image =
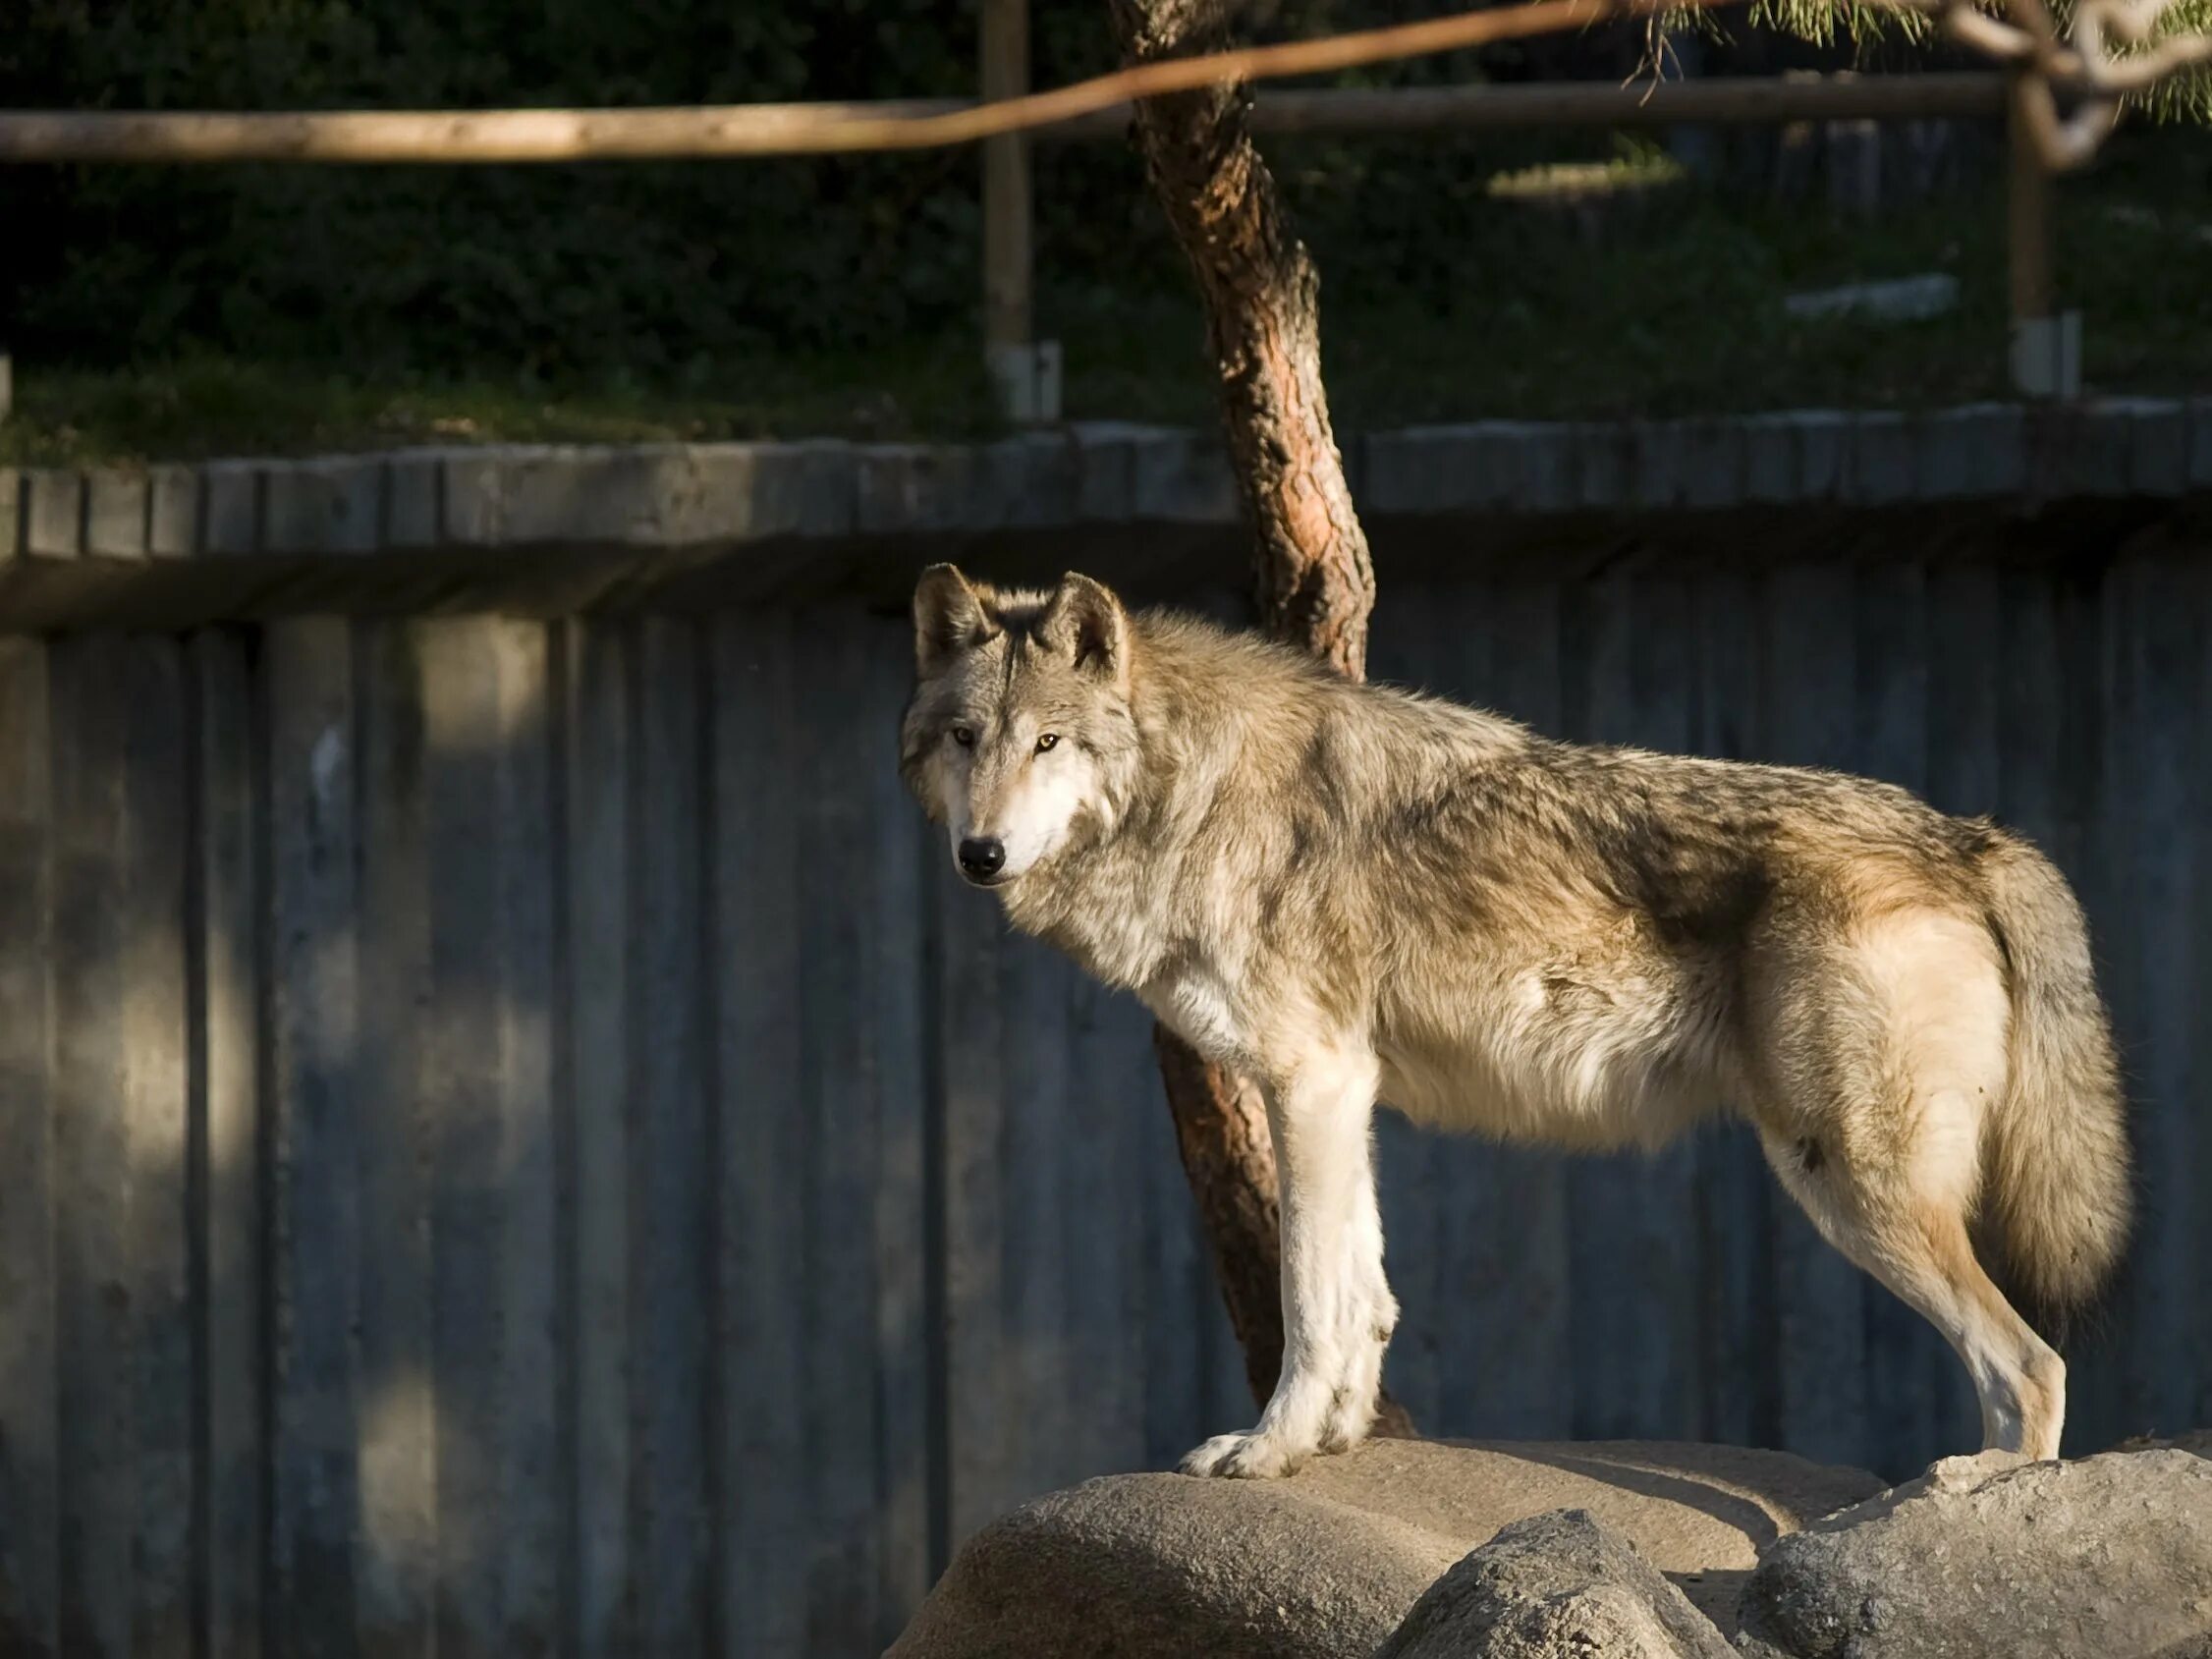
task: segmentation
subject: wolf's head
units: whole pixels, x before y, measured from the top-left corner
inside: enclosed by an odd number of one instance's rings
[[[1011,883],[1074,846],[1086,844],[1111,827],[1134,772],[1137,738],[1130,704],[1131,628],[1126,610],[1109,588],[1072,572],[1050,592],[1003,591],[969,581],[951,565],[924,570],[912,600],[917,685],[903,725],[901,771],[932,819],[945,827],[955,864],[970,883],[988,888]]]

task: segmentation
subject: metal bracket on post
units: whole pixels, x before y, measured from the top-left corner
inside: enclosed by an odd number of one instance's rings
[[[2052,183],[2028,128],[2022,100],[2023,78],[2016,71],[2010,85],[2008,133],[2010,151],[2008,197],[2008,243],[2011,326],[2010,372],[2016,390],[2030,398],[2068,402],[2080,393],[2081,319],[2078,310],[2059,311],[2054,299]]]

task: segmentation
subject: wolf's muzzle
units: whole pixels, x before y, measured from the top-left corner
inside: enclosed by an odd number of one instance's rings
[[[957,861],[962,872],[971,881],[981,884],[990,883],[1004,866],[1006,850],[1000,840],[987,838],[966,838],[959,844]]]

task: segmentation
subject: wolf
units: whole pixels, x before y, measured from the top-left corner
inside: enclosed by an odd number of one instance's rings
[[[1553,742],[1507,718],[1411,691],[1348,682],[1304,654],[1170,611],[1132,612],[1107,585],[1071,572],[1051,590],[1001,590],[940,564],[921,574],[912,600],[915,685],[902,723],[899,766],[967,881],[995,895],[1014,927],[1050,943],[1263,1091],[1279,1174],[1285,1352],[1279,1382],[1253,1428],[1209,1439],[1183,1462],[1189,1473],[1267,1477],[1360,1441],[1371,1427],[1397,1305],[1387,1285],[1370,1147],[1378,1101],[1422,1124],[1572,1149],[1654,1148],[1710,1115],[1747,1119],[1777,1178],[1828,1242],[1934,1324],[1971,1374],[1986,1447],[2056,1458],[2065,1414],[2065,1363],[1984,1271],[1974,1239],[1990,1238],[2029,1307],[2060,1313],[2092,1298],[2123,1251],[2130,1218],[2129,1158],[2122,1092],[2082,913],[2061,873],[2031,846],[1984,820],[1947,817],[1898,787],[1834,773]]]

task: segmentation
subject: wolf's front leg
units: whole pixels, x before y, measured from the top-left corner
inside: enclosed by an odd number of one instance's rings
[[[1374,1417],[1384,1351],[1398,1313],[1384,1277],[1381,1228],[1372,1175],[1370,1126],[1379,1069],[1371,1052],[1339,1047],[1305,1056],[1285,1082],[1266,1091],[1280,1191],[1285,1353],[1276,1389],[1254,1429],[1212,1438],[1183,1460],[1186,1473],[1266,1477],[1287,1473],[1314,1452],[1346,1449],[1365,1437]]]

